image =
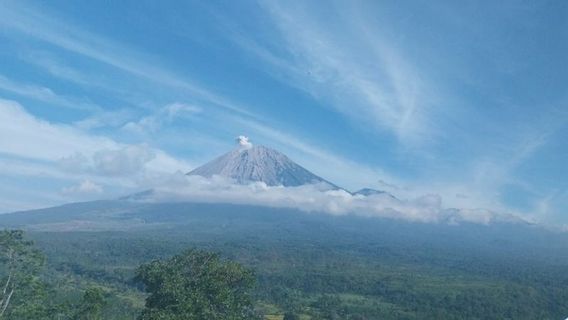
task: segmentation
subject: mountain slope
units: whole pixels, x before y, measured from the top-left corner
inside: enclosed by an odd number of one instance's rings
[[[368,196],[382,194],[386,194],[386,192],[384,191],[368,188],[363,188],[351,194],[356,195]]]
[[[229,152],[189,172],[188,175],[197,175],[205,177],[209,177],[217,175],[233,179],[240,184],[245,184],[251,182],[263,182],[270,186],[283,186],[288,187],[308,184],[323,183],[334,189],[338,187],[297,164],[281,153],[273,149],[262,146],[254,146],[249,148],[239,148]]]

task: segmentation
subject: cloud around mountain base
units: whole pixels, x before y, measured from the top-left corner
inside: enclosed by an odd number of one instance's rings
[[[300,185],[296,187],[268,186],[262,182],[255,182],[247,184],[237,184],[233,180],[219,176],[208,178],[197,176],[188,176],[179,172],[156,184],[153,190],[137,200],[152,202],[198,202],[244,204],[297,209],[308,213],[313,212],[337,215],[353,215],[369,217],[377,217],[401,219],[414,222],[437,223],[458,223],[465,222],[487,224],[498,221],[523,221],[519,218],[481,209],[452,209],[443,207],[441,196],[434,194],[430,194],[408,200],[399,200],[388,194],[376,194],[367,196],[359,195],[354,195],[342,189],[336,190],[329,189],[327,185],[323,184]]]

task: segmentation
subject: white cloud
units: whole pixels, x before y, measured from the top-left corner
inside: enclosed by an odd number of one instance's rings
[[[357,10],[358,4],[348,2],[338,6],[336,12],[340,27],[329,25],[329,19],[322,19],[318,9],[305,2],[297,2],[293,5],[283,5],[275,1],[265,1],[260,4],[272,21],[279,38],[268,46],[264,47],[242,33],[229,29],[230,38],[248,52],[255,55],[272,68],[262,68],[285,82],[307,92],[317,99],[323,100],[324,105],[330,105],[358,123],[362,123],[381,132],[390,131],[403,145],[415,147],[431,142],[433,137],[440,133],[432,122],[443,113],[439,101],[441,94],[417,67],[410,63],[401,50],[397,50],[395,43],[388,38],[380,27],[369,29],[365,14]]]
[[[103,191],[103,187],[95,183],[90,180],[83,180],[77,185],[65,188],[62,189],[62,193],[67,195],[71,195],[78,194],[84,195],[101,194]]]
[[[5,153],[27,158],[40,160],[53,161],[76,152],[80,152],[84,154],[91,153],[96,149],[116,148],[117,143],[107,138],[94,136],[89,135],[70,126],[59,124],[53,124],[35,117],[29,113],[20,105],[12,101],[0,100],[0,150]]]
[[[511,216],[503,215],[487,210],[472,210],[444,209],[440,195],[433,194],[422,196],[412,200],[401,200],[394,198],[387,194],[380,194],[369,196],[353,195],[343,190],[327,190],[318,185],[307,185],[296,187],[272,187],[260,182],[244,185],[240,185],[229,179],[218,176],[207,178],[196,176],[187,176],[180,172],[156,185],[151,196],[140,201],[162,202],[169,201],[188,201],[260,205],[264,206],[293,208],[308,212],[318,212],[336,215],[357,215],[371,217],[382,217],[400,219],[418,222],[439,223],[437,222],[452,223],[469,222],[486,224],[497,220],[520,221],[520,219]]]
[[[192,105],[176,102],[159,109],[159,110],[151,115],[144,117],[137,121],[129,121],[121,128],[129,132],[137,134],[151,134],[157,132],[164,126],[171,124],[176,119],[183,119],[194,115],[201,112],[202,109],[194,105]]]
[[[20,83],[7,78],[0,74],[0,89],[39,101],[54,105],[60,107],[65,107],[65,108],[91,111],[100,109],[99,107],[93,104],[73,97],[69,97],[57,94],[51,89],[46,87],[29,84]]]
[[[185,104],[185,103],[176,102],[166,106],[166,107],[161,111],[167,115],[167,119],[171,121],[174,118],[183,115],[198,113],[202,111],[202,109],[194,105]]]
[[[250,128],[269,138],[268,141],[274,141],[295,151],[290,156],[299,157],[303,165],[314,169],[319,174],[349,187],[358,187],[369,185],[379,177],[385,177],[385,173],[375,168],[370,168],[322,150],[314,145],[304,143],[305,139],[298,137],[291,138],[280,131],[274,130],[271,122],[251,113],[244,107],[217,94],[211,92],[196,84],[160,67],[153,57],[136,52],[127,46],[84,30],[61,19],[53,19],[48,12],[37,10],[33,5],[22,3],[12,3],[5,7],[1,15],[0,24],[11,30],[14,34],[34,38],[112,66],[142,80],[188,92],[199,100],[204,102],[203,106],[216,106],[232,112],[223,112],[222,117],[233,124],[238,123],[237,130]],[[98,128],[103,122],[123,120],[122,126],[127,131],[145,135],[150,134],[159,128],[159,122],[154,119],[152,114],[136,121],[125,120],[124,116],[116,117],[111,114],[100,119],[90,118],[75,124],[80,129]],[[148,167],[159,167],[152,164],[157,161],[166,161],[166,157],[157,153],[155,161],[148,162]],[[305,70],[286,62],[282,66],[293,67],[296,72],[305,74]],[[56,159],[73,155],[74,150],[67,153],[57,152]],[[66,80],[76,78],[77,74],[65,74]],[[175,103],[171,110],[174,114],[178,108]],[[191,110],[182,107],[185,113],[191,115]],[[117,149],[112,146],[104,146],[103,149]],[[90,157],[89,153],[79,150],[83,155]],[[76,79],[80,85],[85,79]],[[396,180],[387,176],[388,180]],[[89,83],[94,79],[88,78]],[[244,128],[239,124],[245,124]],[[50,65],[44,66],[49,69]]]
[[[90,169],[91,163],[90,165],[91,160],[81,153],[77,152],[74,154],[62,157],[57,161],[61,170],[63,170],[72,173],[79,173],[86,172]]]
[[[134,117],[132,111],[125,109],[119,109],[121,110],[106,111],[98,112],[88,117],[74,123],[74,126],[82,130],[88,130],[101,128],[108,127],[121,127],[131,119]]]
[[[117,42],[82,29],[61,19],[55,19],[48,14],[44,7],[40,10],[31,4],[16,2],[11,2],[3,5],[0,15],[0,26],[23,35],[41,40],[69,51],[103,63],[150,82],[184,91],[212,106],[219,107],[231,112],[251,117],[256,117],[242,107],[220,95],[213,93],[196,82],[177,75],[173,72],[160,67],[156,60],[151,57]]]
[[[253,144],[249,141],[249,138],[243,135],[240,135],[235,139],[238,145],[242,148],[243,148],[247,149],[252,148]]]
[[[148,147],[143,145],[139,146],[133,145],[135,146],[128,146],[115,150],[101,150],[96,152],[93,156],[94,168],[95,172],[104,175],[109,175],[113,176],[118,175],[130,175],[143,171],[146,164],[155,158],[155,153]]]
[[[357,16],[355,10],[345,10],[337,15],[342,18],[337,29],[332,29],[305,7],[285,6],[265,1],[262,5],[267,11],[283,37],[274,41],[285,46],[264,47],[244,37],[241,44],[276,69],[275,74],[286,74],[286,82],[305,90],[319,99],[324,99],[353,119],[386,128],[405,141],[415,138],[431,138],[439,119],[431,108],[439,94],[424,75],[388,39],[382,38],[382,32],[366,29],[366,21]],[[371,166],[365,166],[307,143],[303,139],[284,134],[286,127],[276,132],[273,121],[263,125],[247,110],[187,79],[160,67],[157,58],[139,53],[125,45],[86,31],[57,18],[50,17],[50,13],[23,2],[6,3],[0,13],[0,24],[17,38],[38,40],[113,67],[130,75],[129,80],[143,80],[161,89],[166,86],[189,93],[211,105],[223,106],[226,113],[247,119],[248,127],[238,128],[263,133],[269,141],[282,144],[304,165],[322,176],[348,187],[373,186],[373,181],[383,178],[396,184],[402,182]],[[154,157],[141,165],[125,154],[128,146],[101,136],[90,135],[83,130],[99,127],[103,122],[116,121],[113,125],[119,127],[127,123],[125,129],[145,134],[157,132],[164,122],[180,113],[192,114],[193,110],[181,104],[173,104],[160,115],[162,120],[158,120],[152,115],[129,123],[132,117],[119,118],[112,114],[97,119],[91,118],[71,126],[46,122],[29,115],[17,105],[13,108],[0,104],[0,152],[37,161],[58,162],[62,167],[52,166],[48,173],[53,176],[55,169],[70,174],[101,174],[108,177],[122,173],[144,173],[145,177],[135,177],[142,179],[175,169],[191,168],[188,164],[158,150],[150,150]],[[482,161],[476,161],[471,174],[461,175],[454,181],[444,176],[445,172],[436,172],[412,192],[405,190],[395,190],[406,196],[427,190],[442,194],[457,204],[480,205],[498,208],[496,192],[503,183],[510,182],[513,169],[545,143],[546,137],[535,136],[517,156],[510,157],[511,152],[506,152],[507,160],[512,159],[511,164],[499,163],[492,157],[489,162],[498,163],[493,168],[483,165]],[[0,87],[18,94],[55,104],[70,107],[81,106],[83,102],[59,95],[48,88],[0,77]],[[54,74],[83,85],[94,82],[96,77],[48,62],[38,63]],[[103,82],[107,89],[117,85],[119,81]],[[454,197],[457,192],[468,195],[468,198]],[[95,165],[94,156],[99,153],[99,165]],[[124,168],[119,164],[132,163]],[[452,108],[451,113],[460,112]]]
[[[64,61],[60,56],[51,54],[43,50],[38,52],[30,52],[21,56],[27,62],[43,69],[52,75],[63,80],[71,81],[84,86],[102,86],[102,80],[94,77],[97,75],[91,73],[89,77],[84,74],[70,65],[69,61]]]
[[[147,164],[151,162],[161,162],[175,167],[165,167],[160,170],[169,170],[173,171],[190,167],[187,163],[175,159],[160,150],[144,146],[137,146],[122,144],[106,137],[93,135],[72,126],[51,123],[37,118],[29,113],[20,105],[12,101],[0,100],[0,149],[4,154],[37,160],[57,162],[62,165],[77,169],[84,165],[84,161],[94,161],[94,167],[101,173],[108,173],[117,172],[117,168],[126,169],[122,164],[130,164],[134,167],[125,171],[131,172],[141,167],[140,162]]]
[[[87,179],[104,187],[103,194],[107,191],[107,186],[111,186],[108,191],[119,191],[124,194],[138,189],[147,182],[164,173],[171,173],[177,170],[189,170],[193,167],[185,161],[174,158],[162,150],[145,145],[135,145],[119,143],[107,137],[91,134],[76,127],[42,120],[29,113],[20,105],[12,101],[0,100],[0,176],[25,181],[43,179],[43,183],[33,187],[37,193],[53,194],[53,187],[65,182]],[[22,199],[13,199],[19,202],[37,203],[38,207],[43,203],[55,204],[51,202],[41,201],[33,197],[22,194]],[[0,185],[11,185],[8,180],[2,178]],[[108,194],[113,197],[117,194]]]

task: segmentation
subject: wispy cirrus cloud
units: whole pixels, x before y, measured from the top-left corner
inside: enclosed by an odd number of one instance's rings
[[[356,5],[345,5],[332,12],[340,23],[341,27],[330,26],[329,20],[319,15],[309,3],[299,1],[293,5],[286,5],[273,1],[259,3],[269,16],[278,38],[273,40],[272,47],[264,46],[241,32],[231,31],[231,38],[246,51],[255,55],[272,67],[265,70],[277,70],[271,73],[285,82],[309,93],[324,104],[329,104],[358,123],[362,123],[380,132],[389,132],[404,145],[414,147],[430,143],[440,132],[433,119],[443,114],[440,101],[442,97],[441,89],[433,86],[427,75],[405,58],[403,52],[398,50],[380,30],[367,28],[365,15],[359,12]]]
[[[189,79],[181,77],[163,68],[158,67],[154,58],[109,39],[87,31],[54,18],[41,12],[30,4],[9,1],[3,5],[3,9],[0,13],[0,25],[9,30],[17,32],[46,42],[72,52],[106,64],[136,76],[152,82],[186,91],[190,94],[203,100],[213,106],[221,107],[229,111],[248,116],[255,116],[242,107],[220,95],[214,93],[195,82]]]
[[[86,111],[92,111],[90,112],[101,110],[100,107],[87,101],[84,101],[78,98],[61,95],[56,93],[50,88],[33,84],[21,83],[10,79],[0,74],[0,89],[14,94],[59,107],[61,107]]]
[[[157,111],[136,121],[130,121],[123,125],[121,129],[137,134],[145,134],[154,133],[164,126],[172,123],[176,119],[189,117],[202,112],[201,108],[197,106],[178,102],[169,104],[161,108]]]
[[[216,105],[234,112],[220,116],[226,127],[240,128],[233,135],[242,133],[242,128],[256,134],[252,137],[267,141],[272,141],[283,146],[302,162],[308,165],[315,164],[322,169],[321,173],[353,187],[367,183],[372,184],[379,169],[362,166],[339,155],[335,155],[320,148],[313,143],[306,143],[309,139],[296,135],[292,137],[284,133],[284,129],[279,129],[262,123],[270,123],[239,104],[204,88],[197,83],[179,76],[155,63],[155,58],[136,51],[127,46],[69,24],[62,19],[56,19],[39,11],[31,5],[23,3],[10,3],[4,13],[7,18],[0,23],[15,31],[51,44],[72,52],[109,65],[139,78],[165,86],[186,90],[204,102],[198,108],[207,111],[205,106]],[[103,111],[76,123],[79,128],[84,129],[96,128],[103,123],[114,123],[118,125],[122,122],[123,128],[129,131],[144,132],[153,131],[158,123],[167,118],[162,110],[152,111],[146,116],[133,120],[133,116],[122,113]],[[66,69],[61,69],[59,65],[45,59],[37,64],[66,79],[82,83],[86,80],[80,73]],[[356,182],[356,177],[365,178],[364,182]],[[212,118],[208,120],[216,123],[220,119]],[[337,173],[350,171],[348,176]],[[333,165],[340,166],[341,170],[334,169]]]
[[[5,56],[11,61],[1,66],[0,90],[27,107],[20,113],[6,107],[7,115],[0,115],[0,132],[13,134],[19,141],[0,140],[0,171],[10,180],[20,173],[22,179],[52,177],[55,191],[75,186],[85,178],[102,187],[104,196],[110,183],[134,189],[156,173],[189,165],[181,157],[203,161],[230,148],[232,137],[247,133],[253,142],[276,147],[320,175],[352,190],[366,186],[389,190],[401,198],[415,199],[420,194],[439,193],[445,206],[510,210],[504,195],[510,188],[519,191],[513,196],[528,204],[523,210],[545,216],[562,211],[567,201],[561,166],[553,162],[565,162],[562,128],[567,123],[566,116],[551,109],[565,109],[566,101],[552,100],[566,79],[555,58],[540,59],[543,47],[563,56],[563,36],[531,13],[543,6],[535,3],[519,11],[516,5],[491,4],[463,6],[448,2],[400,4],[331,1],[324,3],[263,1],[237,5],[249,8],[237,14],[213,5],[200,5],[194,12],[207,18],[204,24],[176,23],[177,12],[163,6],[165,22],[157,20],[135,21],[127,26],[119,21],[101,21],[92,10],[75,20],[73,5],[6,0],[0,6],[0,37],[7,40]],[[136,170],[113,170],[133,159],[127,154],[138,154],[145,161],[130,163]],[[174,100],[201,111],[166,108]],[[98,166],[94,155],[107,153],[109,166]],[[68,173],[53,164],[59,160],[69,159]],[[156,32],[142,40],[134,30],[151,30]],[[10,121],[35,129],[37,135],[15,127]],[[48,113],[43,106],[60,106],[61,113]],[[116,7],[116,12],[135,8],[124,3]],[[480,25],[477,17],[488,18],[487,24]],[[120,30],[109,33],[108,22]],[[537,182],[544,171],[551,177]],[[160,47],[155,46],[153,35],[160,38]],[[128,177],[110,173],[129,171]]]
[[[464,47],[451,44],[427,46],[413,45],[412,41],[424,42],[411,30],[401,29],[402,24],[380,12],[399,12],[367,2],[330,2],[323,7],[304,2],[282,3],[274,1],[263,1],[258,3],[264,14],[263,23],[274,29],[270,38],[252,35],[221,16],[217,20],[226,24],[224,31],[246,52],[259,58],[263,63],[261,68],[286,84],[300,89],[344,114],[359,126],[369,126],[377,136],[384,136],[385,132],[395,137],[404,157],[417,158],[423,170],[422,177],[403,181],[376,173],[372,175],[377,182],[382,179],[412,187],[394,191],[402,196],[410,196],[430,190],[443,195],[446,203],[453,206],[488,207],[503,211],[521,211],[531,216],[548,195],[520,175],[519,170],[549,143],[549,137],[566,124],[566,117],[554,112],[549,116],[533,115],[533,120],[518,115],[534,107],[515,106],[513,100],[501,101],[500,97],[487,101],[469,96],[469,90],[482,97],[487,93],[472,69],[478,64],[459,55]],[[515,63],[505,61],[507,56],[514,61],[511,54],[496,40],[500,37],[492,34],[486,44],[480,41],[478,51],[485,53],[492,52],[490,63],[495,63],[495,77],[516,71],[507,69]],[[458,21],[455,16],[442,15],[440,25],[457,27],[462,36],[482,37],[484,26],[477,30],[473,20]],[[504,192],[512,185],[536,199],[533,206],[522,209],[511,207],[504,200]],[[497,120],[493,112],[484,112],[489,105],[501,108],[508,118]],[[397,18],[411,20],[416,18],[410,12]],[[527,10],[513,12],[525,17]],[[430,32],[418,32],[424,37],[432,36]],[[457,164],[449,158],[463,159]],[[425,50],[423,61],[420,52],[415,50]],[[427,5],[424,9],[434,9]],[[441,41],[433,36],[433,41]]]
[[[47,53],[43,51],[32,52],[22,55],[21,59],[32,65],[42,68],[55,77],[61,79],[73,82],[81,85],[90,87],[95,86],[105,86],[102,80],[93,75],[87,75],[66,63],[62,61],[63,59],[57,57],[52,54]]]

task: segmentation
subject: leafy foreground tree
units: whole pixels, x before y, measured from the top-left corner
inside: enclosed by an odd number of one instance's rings
[[[95,287],[91,287],[86,290],[84,294],[78,309],[77,313],[73,319],[80,320],[98,320],[102,319],[102,310],[106,304],[105,293],[102,289]]]
[[[40,280],[38,275],[45,260],[41,252],[33,246],[33,242],[25,239],[23,231],[19,230],[4,230],[0,232],[0,268],[2,277],[0,290],[0,319],[9,319],[16,318],[20,319],[31,318],[39,316],[43,313],[42,302],[46,295],[46,288]]]
[[[146,305],[139,319],[144,320],[216,320],[241,320],[259,319],[254,310],[250,292],[254,285],[255,279],[251,271],[235,262],[222,260],[217,254],[198,250],[189,250],[166,261],[155,261],[141,266],[137,272],[136,279],[144,284],[146,290],[149,294],[146,300]]]

